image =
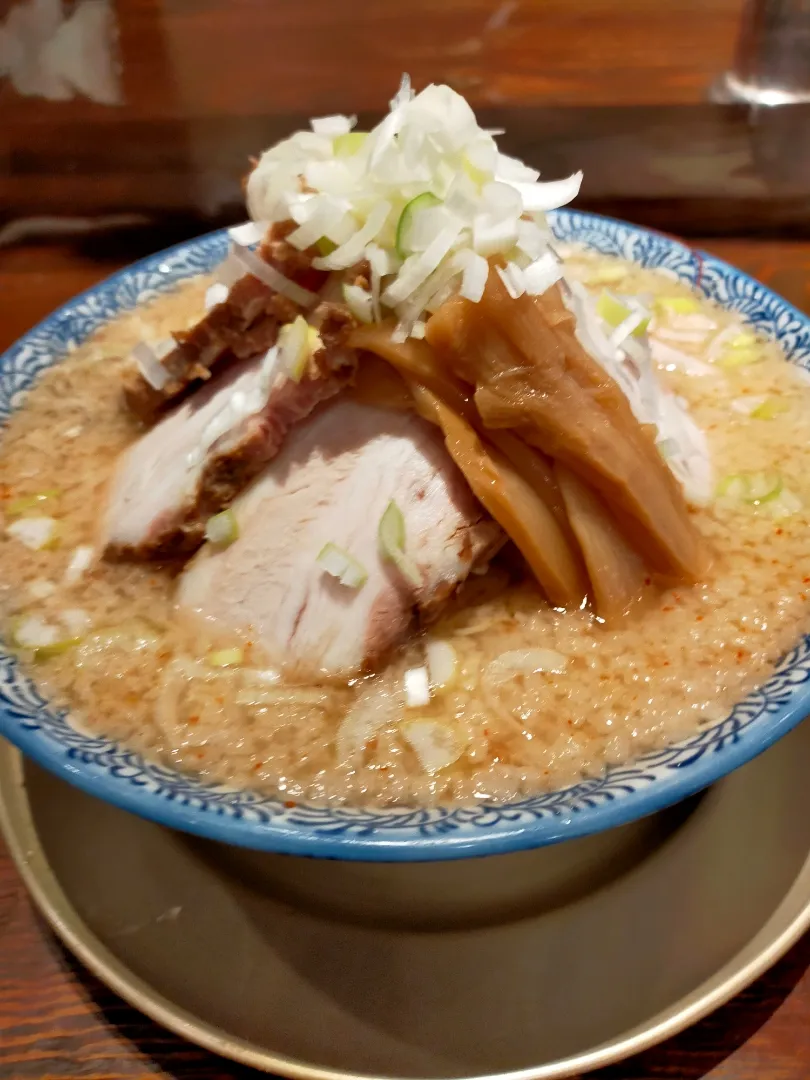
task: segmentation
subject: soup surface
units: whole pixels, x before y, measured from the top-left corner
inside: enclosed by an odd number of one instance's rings
[[[123,742],[150,757],[210,780],[251,787],[293,799],[426,804],[487,799],[500,801],[565,785],[678,739],[722,718],[736,701],[767,677],[779,657],[810,627],[810,384],[770,343],[738,340],[744,327],[666,276],[575,250],[567,253],[567,274],[594,288],[666,299],[650,331],[662,376],[683,396],[709,441],[719,493],[707,507],[693,510],[695,523],[711,545],[714,561],[708,580],[693,588],[650,589],[643,608],[609,626],[589,612],[551,610],[510,547],[504,550],[486,574],[471,578],[438,621],[420,633],[380,673],[345,683],[292,685],[268,665],[253,642],[229,640],[177,618],[174,602],[175,577],[170,568],[94,561],[83,571],[74,554],[96,540],[100,510],[116,456],[139,435],[137,424],[119,405],[121,361],[140,340],[155,341],[199,318],[208,281],[197,278],[106,326],[40,379],[0,437],[0,493],[5,527],[0,536],[0,609],[4,638],[13,640],[15,623],[32,617],[64,626],[64,639],[23,659],[44,691],[68,705],[76,725]],[[424,707],[408,708],[402,687],[406,669],[424,663],[425,646],[439,641],[446,683]],[[52,543],[34,551],[7,528],[22,515],[47,515],[57,522]],[[744,363],[718,362],[735,340]],[[701,374],[686,373],[691,356]]]

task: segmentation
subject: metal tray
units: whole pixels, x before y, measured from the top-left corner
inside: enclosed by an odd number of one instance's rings
[[[403,865],[355,864],[256,854],[175,833],[97,801],[25,761],[7,744],[0,745],[0,823],[29,891],[57,934],[90,969],[130,1003],[177,1033],[217,1053],[281,1076],[313,1078],[379,1077],[428,1078],[512,1076],[536,1080],[566,1077],[621,1059],[677,1033],[740,991],[779,958],[810,924],[810,725],[805,724],[757,759],[700,796],[630,826],[538,851],[455,863]]]

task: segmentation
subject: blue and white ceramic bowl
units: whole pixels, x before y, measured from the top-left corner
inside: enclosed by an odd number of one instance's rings
[[[497,806],[473,806],[448,809],[368,809],[285,806],[280,800],[204,783],[143,759],[124,747],[72,730],[63,713],[48,705],[11,655],[0,646],[0,732],[37,762],[94,795],[160,823],[228,843],[265,850],[346,859],[387,860],[433,860],[499,853],[540,846],[600,831],[655,812],[698,791],[760,753],[810,712],[810,635],[783,658],[775,675],[738,705],[726,719],[673,746],[560,791]],[[149,257],[64,305],[0,358],[0,424],[5,423],[41,370],[53,364],[105,322],[189,276],[211,269],[226,253],[227,235],[220,231]],[[791,361],[810,370],[810,319],[745,274],[712,257],[696,252],[665,236],[586,213],[559,210],[554,216],[554,229],[561,241],[584,243],[600,252],[633,260],[648,268],[664,268],[722,305],[741,314],[760,331],[778,339]]]

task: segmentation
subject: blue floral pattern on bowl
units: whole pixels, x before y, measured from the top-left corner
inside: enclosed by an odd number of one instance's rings
[[[727,718],[674,745],[568,788],[502,805],[477,805],[435,809],[292,806],[257,793],[205,783],[144,759],[127,748],[72,728],[65,714],[49,705],[9,652],[0,647],[0,732],[36,761],[98,797],[163,824],[225,842],[266,850],[338,858],[380,860],[426,860],[498,853],[544,845],[626,823],[685,798],[759,754],[810,712],[810,635],[783,658],[775,674],[737,706]],[[758,330],[778,339],[792,362],[810,370],[810,319],[747,275],[710,256],[696,252],[673,239],[628,224],[577,211],[557,211],[552,224],[560,242],[581,244],[664,271],[698,288],[716,302],[741,314]],[[119,273],[60,308],[0,357],[0,424],[4,423],[42,370],[56,362],[105,322],[190,276],[210,269],[226,254],[227,234],[219,231],[159,253]]]

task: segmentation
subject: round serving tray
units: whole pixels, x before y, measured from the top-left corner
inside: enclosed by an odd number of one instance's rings
[[[161,823],[210,839],[266,851],[344,859],[392,861],[446,860],[507,853],[586,836],[637,820],[694,794],[769,747],[810,712],[810,635],[805,635],[784,655],[773,674],[724,718],[704,726],[682,740],[562,789],[523,797],[509,803],[429,807],[316,805],[266,795],[254,790],[235,790],[145,759],[125,746],[73,726],[66,711],[46,701],[14,653],[0,645],[0,733],[45,767],[100,798]],[[550,215],[559,242],[575,243],[658,270],[696,288],[728,310],[735,311],[761,333],[777,339],[791,361],[810,372],[810,318],[737,269],[659,233],[597,215],[564,209]],[[0,426],[19,404],[37,375],[111,319],[168,290],[186,278],[212,269],[227,254],[228,234],[223,230],[179,244],[122,270],[57,310],[0,357]]]
[[[398,864],[335,862],[247,851],[178,833],[94,799],[26,760],[0,740],[0,820],[15,860],[37,904],[62,940],[93,972],[133,1005],[173,1031],[217,1053],[281,1076],[314,1078],[379,1077],[510,1077],[537,1080],[571,1076],[631,1055],[682,1030],[749,984],[793,944],[810,923],[810,727],[806,723],[758,758],[697,797],[630,825],[537,851],[448,863]]]

